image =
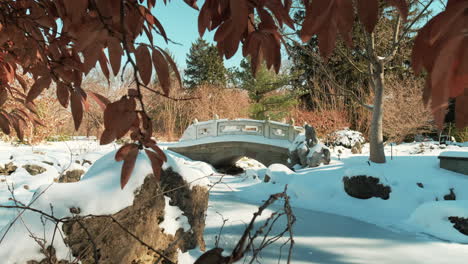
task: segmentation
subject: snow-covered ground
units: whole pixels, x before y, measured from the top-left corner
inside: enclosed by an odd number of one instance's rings
[[[208,249],[213,247],[224,219],[228,219],[222,232],[219,246],[230,252],[258,207],[270,194],[283,191],[284,185],[288,183],[288,191],[297,221],[294,228],[295,246],[292,263],[465,263],[468,256],[468,237],[455,230],[446,217],[455,216],[468,218],[468,176],[440,169],[437,157],[442,151],[459,151],[468,153],[468,146],[439,146],[435,143],[425,142],[386,147],[387,164],[367,163],[368,145],[364,145],[363,154],[355,155],[343,147],[333,148],[331,165],[291,171],[283,165],[275,164],[267,168],[250,159],[242,159],[238,164],[246,170],[242,175],[224,177],[211,191],[205,234]],[[151,169],[145,156],[139,157],[135,173],[141,176],[132,177],[124,192],[119,188],[119,164],[112,160],[116,145],[98,146],[96,142],[82,140],[69,142],[58,142],[37,146],[12,146],[6,143],[0,143],[0,166],[12,161],[18,168],[11,176],[0,175],[0,205],[12,205],[12,191],[18,201],[28,205],[35,193],[47,190],[33,205],[46,210],[53,201],[54,215],[59,216],[69,215],[68,208],[78,206],[87,213],[113,213],[131,204],[133,192],[142,182],[143,178]],[[1,263],[24,263],[25,259],[41,258],[36,245],[22,225],[13,226],[2,240],[3,235],[18,211],[10,209],[0,209],[0,255]],[[390,199],[373,198],[366,200],[352,198],[344,192],[342,177],[356,175],[367,175],[379,178],[380,182],[391,187]],[[171,166],[193,184],[205,185],[219,181],[219,174],[204,178],[214,172],[208,164],[190,160],[168,151],[169,160],[165,167]],[[88,171],[79,183],[61,184],[53,182],[62,172],[74,168]],[[261,256],[260,263],[278,263],[279,252],[285,258],[287,249],[279,243],[266,249]],[[38,216],[24,212],[22,219],[32,231],[43,232],[44,228]],[[170,233],[179,228],[188,228],[184,217],[176,217],[180,221],[163,223]],[[25,164],[37,164],[48,170],[33,177],[21,166]],[[181,255],[179,263],[184,264],[192,263],[202,252],[193,250]],[[68,254],[62,242],[55,242],[59,256]],[[443,196],[449,194],[450,187],[454,189],[456,201],[444,201]],[[104,208],[101,202],[106,197],[114,197],[117,193],[120,199],[113,203],[106,201]],[[267,209],[259,220],[264,221],[277,207]],[[176,216],[180,214],[180,210],[171,207],[167,214]],[[262,182],[266,173],[272,178],[269,183]],[[278,228],[285,224],[283,219],[277,224]],[[90,160],[94,165],[90,167],[84,160]]]

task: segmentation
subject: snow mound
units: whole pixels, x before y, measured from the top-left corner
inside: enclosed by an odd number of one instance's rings
[[[357,142],[361,143],[361,144],[365,142],[365,140],[361,132],[356,131],[346,128],[346,129],[333,132],[330,136],[331,136],[332,140],[331,144],[335,146],[343,146],[348,148],[352,148]]]
[[[422,232],[426,233],[445,240],[461,243],[468,243],[468,236],[461,233],[453,227],[453,223],[449,221],[448,217],[454,216],[468,218],[468,200],[458,200],[456,201],[441,201],[424,203],[415,210],[408,220],[408,223],[418,229]]]
[[[286,166],[282,164],[273,164],[268,167],[268,168],[265,174],[266,175],[267,175],[271,178],[271,182],[276,183],[286,184],[289,183],[292,178],[292,177],[295,173],[290,169]]]
[[[165,170],[171,167],[173,171],[181,175],[188,184],[192,187],[196,185],[207,186],[211,183],[207,176],[214,175],[216,171],[210,164],[200,161],[194,161],[184,156],[174,152],[165,149],[165,151],[167,158],[167,162],[163,164],[163,169]]]

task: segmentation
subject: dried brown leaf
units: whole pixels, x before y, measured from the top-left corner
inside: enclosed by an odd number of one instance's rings
[[[71,107],[72,114],[75,127],[75,130],[78,130],[82,121],[83,117],[83,103],[84,97],[83,99],[81,92],[77,90],[79,89],[74,89],[71,93],[70,99]]]
[[[3,105],[7,102],[8,98],[8,93],[7,89],[3,88],[0,87],[0,109],[1,109]]]
[[[456,114],[455,116],[456,120],[456,124],[459,129],[465,129],[468,125],[468,88],[465,88],[463,93],[456,97],[456,103],[455,110]]]
[[[155,176],[158,182],[160,180],[162,165],[163,163],[156,153],[152,151],[145,149],[145,151],[147,155],[150,160],[154,176]]]
[[[6,115],[4,113],[0,112],[0,129],[7,135],[9,135],[11,131],[10,130],[10,122]]]
[[[109,83],[109,74],[110,76],[108,65],[108,61],[103,50],[101,50],[100,55],[98,60],[99,62],[100,68],[102,72],[106,78]]]
[[[138,146],[132,145],[132,147],[128,152],[123,162],[121,173],[121,190],[125,187],[129,180],[131,176],[133,170],[135,166],[136,161],[139,151]]]
[[[106,129],[105,129],[101,135],[100,140],[100,145],[104,145],[108,144],[112,142],[116,139],[115,132],[114,130]]]
[[[373,32],[374,29],[377,23],[378,17],[378,11],[379,7],[378,4],[378,0],[357,0],[357,3],[358,15],[361,22],[365,27],[368,32]]]
[[[113,37],[112,37],[108,39],[108,51],[109,61],[112,67],[113,72],[114,76],[116,76],[120,70],[122,56],[123,54],[123,50],[120,42],[117,38]]]
[[[307,42],[313,35],[317,33],[317,30],[327,23],[330,18],[330,14],[334,1],[335,0],[316,0],[312,2],[314,3],[309,3],[306,8],[306,16],[304,21],[302,27],[300,35],[303,42]]]
[[[157,153],[159,159],[164,162],[167,162],[167,157],[163,151],[155,144],[151,144],[150,147],[152,149]]]
[[[152,72],[152,68],[151,57],[150,53],[148,49],[145,45],[140,45],[136,50],[135,54],[137,67],[142,81],[145,85],[148,85],[151,80]]]
[[[402,17],[404,21],[406,21],[409,13],[409,10],[407,2],[404,0],[387,0],[388,4],[392,6],[396,7]]]
[[[69,101],[70,93],[69,89],[67,85],[61,82],[58,82],[56,85],[56,94],[59,102],[63,107],[67,108],[68,106]]]
[[[138,148],[138,145],[133,143],[129,144],[126,144],[121,147],[116,153],[115,158],[116,161],[119,162],[125,159],[131,150],[135,148]]]
[[[109,102],[111,101],[102,95],[98,93],[90,91],[88,93],[95,101],[103,111],[106,109],[107,104],[111,103]]]
[[[37,79],[30,89],[26,99],[27,102],[31,102],[32,101],[40,95],[44,89],[49,87],[51,82],[51,77],[48,75],[44,76],[42,76]]]
[[[168,64],[161,52],[157,49],[153,49],[152,52],[152,60],[157,74],[158,80],[165,94],[168,95],[169,93],[170,88],[171,84],[170,75]]]

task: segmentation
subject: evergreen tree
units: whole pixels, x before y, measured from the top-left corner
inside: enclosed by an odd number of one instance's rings
[[[272,71],[267,69],[263,63],[260,67],[255,77],[253,75],[251,69],[250,61],[246,59],[243,59],[240,64],[240,70],[236,69],[232,70],[233,74],[233,84],[243,89],[247,90],[252,104],[249,110],[251,118],[262,120],[269,118],[275,120],[279,120],[285,117],[288,113],[292,106],[296,105],[296,98],[289,90],[285,88],[288,84],[289,80],[289,76],[282,74],[277,75]]]
[[[192,88],[198,85],[207,84],[226,86],[226,76],[227,72],[222,59],[218,54],[217,48],[199,37],[192,45],[186,60],[187,68],[184,72],[185,76],[184,80],[185,84]]]

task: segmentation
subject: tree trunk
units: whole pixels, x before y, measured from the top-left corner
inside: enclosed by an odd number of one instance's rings
[[[384,150],[383,139],[383,106],[384,84],[384,68],[383,61],[375,64],[376,68],[374,73],[372,77],[374,84],[374,89],[375,93],[370,132],[370,161],[377,163],[385,163],[386,161]]]

